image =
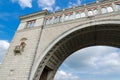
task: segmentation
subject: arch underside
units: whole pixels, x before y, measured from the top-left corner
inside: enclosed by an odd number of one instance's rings
[[[120,25],[112,24],[105,24],[103,25],[97,25],[88,27],[78,30],[74,32],[73,32],[62,39],[57,43],[54,46],[47,54],[44,58],[40,64],[40,73],[38,70],[37,76],[39,76],[39,77],[34,79],[35,80],[41,80],[40,78],[40,74],[41,76],[44,72],[45,67],[49,68],[47,76],[47,79],[45,80],[53,80],[54,76],[55,75],[57,70],[64,60],[74,52],[78,50],[86,47],[99,45],[104,46],[109,46],[118,47],[119,49],[120,45]]]

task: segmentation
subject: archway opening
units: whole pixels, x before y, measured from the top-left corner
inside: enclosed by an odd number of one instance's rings
[[[41,75],[39,80],[47,80],[49,76],[49,74],[52,70],[48,67],[46,66],[43,70],[42,75]]]
[[[56,75],[55,76],[54,80],[104,80],[102,79],[109,80],[119,80],[120,78],[120,50],[119,48],[104,46],[91,46],[93,47],[89,47],[82,49],[81,49],[77,51],[68,57],[62,64],[57,71]]]
[[[41,72],[39,72],[40,70],[37,70],[37,73],[34,75],[40,75],[41,77],[42,73],[41,73],[45,67],[45,66],[49,67],[52,71],[50,73],[50,77],[46,79],[49,80],[53,80],[57,70],[58,70],[59,67],[63,62],[66,58],[76,51],[80,49],[81,49],[92,46],[98,46],[96,45],[103,46],[109,46],[116,47],[120,48],[120,35],[117,34],[120,34],[120,25],[118,24],[114,24],[110,23],[108,24],[92,25],[86,27],[81,29],[82,28],[79,28],[80,27],[82,26],[78,26],[78,27],[79,29],[76,29],[77,27],[74,27],[76,28],[71,30],[71,32],[62,38],[50,48],[43,59],[39,65],[38,69],[40,68],[41,70]],[[67,33],[67,32],[63,34],[61,35],[63,35]],[[36,78],[35,80],[37,80]]]

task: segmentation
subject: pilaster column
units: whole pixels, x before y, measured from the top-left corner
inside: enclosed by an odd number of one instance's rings
[[[113,1],[112,3],[112,7],[114,11],[117,11],[116,5]]]

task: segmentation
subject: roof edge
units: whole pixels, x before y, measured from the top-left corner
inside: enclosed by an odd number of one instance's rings
[[[46,10],[42,10],[44,11],[36,12],[35,12],[31,14],[27,14],[23,16],[20,16],[20,20],[30,17],[37,15],[44,14],[48,14],[48,11]]]

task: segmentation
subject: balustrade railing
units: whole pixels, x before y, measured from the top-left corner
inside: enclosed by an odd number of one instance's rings
[[[64,22],[75,19],[87,17],[92,16],[103,14],[112,13],[110,12],[120,11],[120,0],[119,2],[117,1],[118,2],[104,3],[97,5],[97,2],[96,5],[90,6],[91,7],[86,7],[86,4],[85,6],[77,7],[75,9],[75,6],[72,10],[68,10],[68,8],[66,12],[66,10],[61,11],[61,13],[59,10],[59,13],[55,12],[56,13],[52,13],[52,15],[50,14],[46,15],[45,21],[44,25],[54,24],[57,23]]]

